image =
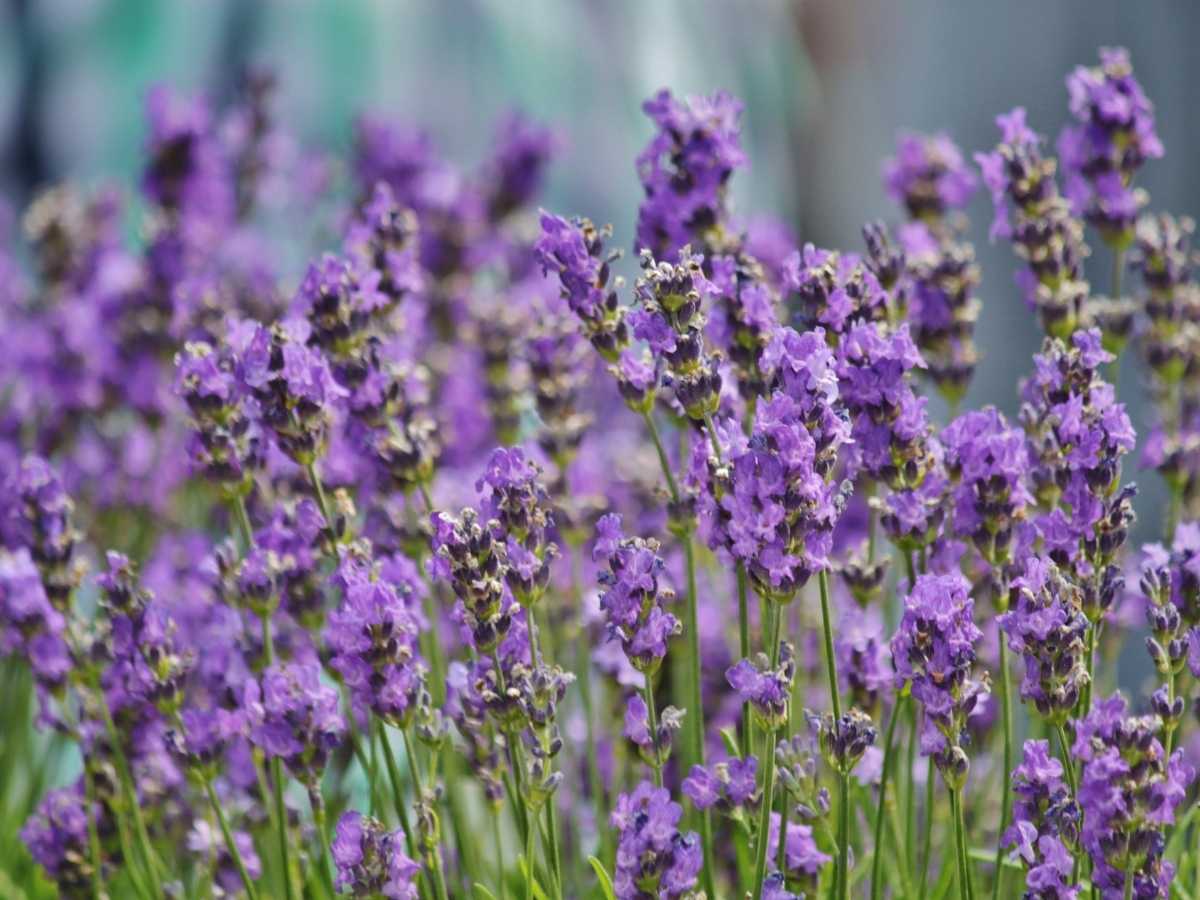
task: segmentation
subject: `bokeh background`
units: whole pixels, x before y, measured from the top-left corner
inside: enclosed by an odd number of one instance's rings
[[[607,0],[397,0],[393,2],[197,0],[9,0],[0,7],[0,192],[18,210],[39,186],[66,178],[134,184],[144,135],[143,104],[148,87],[159,80],[206,95],[218,106],[232,95],[247,65],[267,65],[279,73],[278,116],[303,141],[339,152],[349,146],[353,116],[367,109],[426,128],[451,158],[470,164],[481,156],[498,114],[515,107],[560,127],[569,147],[554,168],[547,200],[554,209],[614,224],[617,244],[629,245],[639,192],[632,161],[651,131],[640,102],[661,85],[686,94],[726,88],[746,101],[744,140],[752,166],[735,178],[735,208],[744,218],[767,213],[788,221],[803,241],[856,249],[863,220],[897,215],[880,187],[879,168],[899,129],[946,130],[970,153],[995,143],[994,115],[1020,103],[1028,108],[1032,126],[1053,139],[1067,116],[1064,77],[1075,64],[1092,62],[1100,45],[1122,44],[1130,48],[1138,75],[1156,105],[1167,156],[1146,166],[1140,179],[1155,207],[1186,214],[1200,210],[1200,117],[1193,115],[1200,88],[1200,5],[1188,2],[1125,3],[1109,0],[1004,3],[867,0]],[[971,208],[974,238],[984,275],[980,345],[984,355],[966,402],[1016,410],[1015,382],[1041,338],[1013,285],[1010,247],[988,244],[989,201],[981,191]],[[1158,531],[1161,490],[1155,477],[1141,477],[1141,538]],[[1126,362],[1120,387],[1139,430],[1146,422],[1138,365]],[[1109,259],[1099,246],[1089,268],[1097,291],[1107,290]]]

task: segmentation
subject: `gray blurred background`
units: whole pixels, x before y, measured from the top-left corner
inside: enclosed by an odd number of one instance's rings
[[[348,147],[353,115],[371,109],[428,128],[450,157],[467,164],[479,158],[498,114],[514,106],[560,126],[570,145],[554,170],[546,205],[615,224],[618,245],[629,246],[639,192],[632,161],[651,130],[638,107],[660,85],[685,94],[725,88],[745,99],[745,143],[752,167],[736,176],[735,205],[739,215],[776,214],[818,245],[858,248],[858,228],[866,218],[897,216],[880,185],[879,170],[898,129],[948,130],[969,154],[995,143],[994,115],[1022,103],[1034,127],[1053,140],[1067,115],[1064,77],[1075,64],[1094,62],[1100,45],[1122,44],[1130,48],[1138,76],[1157,105],[1166,158],[1146,165],[1141,180],[1155,206],[1183,214],[1200,211],[1200,118],[1193,114],[1200,91],[1200,5],[1189,2],[1008,2],[709,0],[398,0],[394,2],[194,0],[5,0],[0,5],[0,191],[18,209],[38,185],[64,178],[136,182],[143,133],[142,106],[147,87],[160,79],[205,94],[217,104],[228,98],[246,64],[268,64],[280,74],[279,116],[299,137],[336,151]],[[1016,411],[1015,382],[1039,344],[1039,329],[1012,286],[1013,258],[1007,246],[987,243],[990,202],[981,194],[972,205],[973,234],[984,273],[979,341],[984,356],[967,400]],[[1155,477],[1141,472],[1142,536],[1158,531],[1161,490]],[[1121,391],[1140,430],[1145,423],[1138,365],[1123,364]],[[1091,269],[1096,290],[1108,290],[1109,257],[1098,246]]]

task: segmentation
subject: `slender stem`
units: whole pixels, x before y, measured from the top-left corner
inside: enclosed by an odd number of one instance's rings
[[[1133,894],[1134,880],[1132,871],[1127,870],[1125,874],[1123,893],[1124,900],[1132,900]]]
[[[389,777],[392,786],[394,806],[406,839],[406,845],[410,858],[417,859],[417,851],[410,824],[402,788],[402,783],[392,747],[385,730],[381,724],[378,728],[378,741],[382,746]]]
[[[999,658],[1004,739],[1004,766],[1001,776],[1002,787],[1000,824],[999,824],[992,898],[996,900],[1001,896],[1001,884],[1004,879],[1002,837],[1008,827],[1010,811],[1011,774],[1013,765],[1013,730],[1010,669],[1004,634],[998,634],[999,643]]]
[[[254,541],[253,536],[253,531],[246,506],[244,497],[239,494],[234,497],[233,504],[235,512],[235,518],[247,549],[253,546]]]
[[[950,798],[955,831],[956,855],[959,879],[959,893],[962,900],[972,900],[973,894],[968,865],[965,838],[965,829],[960,791],[950,789]]]
[[[525,900],[532,900],[534,893],[534,877],[535,879],[533,856],[534,832],[531,827],[526,832],[525,845],[526,889]]]
[[[679,502],[679,493],[668,456],[662,443],[660,434],[652,414],[647,411],[643,413],[643,417],[659,458],[661,469],[666,480],[670,497],[673,502]]]
[[[1088,629],[1087,648],[1087,667],[1088,679],[1084,689],[1084,697],[1082,715],[1086,716],[1091,711],[1091,702],[1094,691],[1093,682],[1094,678],[1095,656],[1099,623],[1093,621]]]
[[[235,839],[216,793],[210,780],[205,779],[204,786],[210,804],[216,815],[225,843],[238,871],[250,900],[257,900],[258,896],[256,885],[250,874],[236,843]]]
[[[927,887],[931,853],[932,831],[934,799],[935,769],[932,755],[928,761],[925,791],[925,802],[921,859],[921,872],[919,896],[923,898],[928,896]]]
[[[410,771],[413,779],[415,791],[419,802],[425,803],[426,793],[420,770],[420,764],[406,727],[400,730],[403,741]],[[439,900],[447,900],[447,892],[441,855],[436,846],[423,855],[427,866],[431,873],[434,883],[436,893]],[[422,845],[426,840],[422,834]]]
[[[1067,739],[1065,727],[1060,723],[1056,725],[1056,733],[1060,743],[1063,768],[1073,795],[1077,797],[1078,789],[1074,767],[1071,755],[1070,744]]]
[[[739,562],[736,567],[738,609],[739,623],[739,651],[741,659],[748,659],[750,655],[749,611],[747,585],[747,577],[744,564]],[[741,728],[741,738],[742,754],[744,758],[751,756],[753,745],[753,726],[749,701],[742,703]]]
[[[1176,675],[1173,667],[1168,674],[1167,686],[1168,688],[1168,703],[1173,704],[1176,694]],[[1165,758],[1169,758],[1171,754],[1174,736],[1176,728],[1164,728],[1165,732],[1163,742],[1165,750]]]
[[[88,835],[90,863],[92,868],[92,883],[94,900],[101,900],[105,896],[105,892],[102,868],[102,858],[94,809],[96,804],[94,780],[90,769],[84,759],[83,769],[87,807],[86,812]]]
[[[281,759],[277,756],[271,758],[270,763],[276,810],[276,821],[278,828],[278,845],[284,878],[285,896],[289,900],[293,897],[287,815],[284,794],[284,780]],[[261,615],[262,639],[267,663],[270,667],[275,664],[275,653],[269,611]]]
[[[778,871],[785,872],[787,837],[788,832],[789,808],[786,791],[781,794],[780,803],[780,826],[779,831],[780,839],[777,844],[775,864]]]
[[[643,696],[647,707],[649,730],[653,754],[652,768],[655,786],[659,788],[663,787],[663,778],[661,761],[658,755],[658,725],[656,708],[653,689],[651,684],[651,680],[648,676],[644,678],[643,691]]]
[[[770,729],[764,735],[763,755],[765,759],[764,779],[760,804],[760,815],[756,843],[756,860],[754,882],[754,900],[761,900],[766,871],[768,852],[770,819],[773,797],[775,769],[775,748],[777,737],[777,729]],[[778,663],[782,616],[777,604],[768,602],[768,632],[770,636],[769,643],[767,648],[772,668]],[[786,835],[781,834],[779,840],[786,843]]]
[[[908,704],[908,711],[910,725],[905,764],[906,786],[905,811],[905,856],[907,860],[916,861],[917,810],[915,773],[916,769],[916,754],[919,714],[914,704]]]
[[[324,885],[332,897],[336,893],[334,886],[334,879],[330,866],[332,855],[327,826],[325,804],[318,784],[309,787],[309,797],[316,829],[318,833],[318,852],[322,855],[319,867]]]
[[[849,893],[850,871],[849,872],[850,812],[849,773],[840,773],[839,778],[839,825],[837,878],[838,890],[838,897],[842,900],[847,900]]]
[[[499,900],[506,900],[506,883],[502,836],[500,826],[500,813],[498,809],[493,808],[490,816],[495,847],[496,865],[496,881],[499,894]]]
[[[876,900],[881,896],[882,837],[884,816],[894,745],[894,739],[897,723],[905,706],[906,698],[901,696],[894,706],[885,737],[884,752],[880,782],[880,788],[873,832],[874,836],[873,846],[871,899]]]
[[[595,822],[599,840],[601,858],[607,860],[610,830],[606,828],[605,805],[603,782],[600,775],[596,742],[590,658],[588,643],[582,639],[576,639],[576,673],[579,681],[587,744],[586,749],[586,761],[589,791],[593,802]],[[574,547],[571,557],[572,596],[577,608],[582,608],[579,570],[581,547]]]
[[[821,570],[818,577],[819,581],[825,656],[833,714],[835,720],[839,720],[841,716],[840,693],[832,635],[832,625],[829,598],[828,576],[826,570]]]
[[[161,883],[159,875],[162,865],[154,851],[145,823],[131,771],[103,687],[97,684],[100,707],[124,794],[133,819],[139,850],[144,859],[146,869],[153,895],[158,897],[162,892]]]

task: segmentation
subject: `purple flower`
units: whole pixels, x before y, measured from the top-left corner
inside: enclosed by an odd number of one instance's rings
[[[657,730],[651,733],[647,704],[640,694],[633,694],[627,699],[624,717],[624,735],[637,747],[639,755],[649,765],[660,768],[668,763],[674,734],[681,727],[684,713],[673,706],[666,706],[658,715]]]
[[[740,818],[757,808],[760,796],[757,786],[756,777],[758,761],[753,755],[745,758],[734,758],[707,766],[694,765],[680,788],[698,810],[706,810],[715,806],[725,814]]]
[[[268,757],[280,757],[299,781],[315,783],[322,773],[332,752],[342,740],[346,726],[339,710],[339,698],[337,690],[322,683],[320,668],[316,664],[291,663],[268,667],[262,675],[261,707],[256,709],[251,738]]]
[[[1043,557],[1031,555],[1026,559],[1023,573],[1013,580],[1009,611],[998,617],[998,625],[1005,634],[1011,649],[1022,656],[1026,668],[1019,694],[1053,724],[1062,724],[1072,713],[1088,681],[1085,639],[1089,624],[1081,604],[1081,591],[1070,579],[1065,578],[1054,563]]]
[[[1083,817],[1081,840],[1093,862],[1093,882],[1107,895],[1119,896],[1127,877],[1133,879],[1136,896],[1165,897],[1175,866],[1163,858],[1165,828],[1174,823],[1175,812],[1195,774],[1178,749],[1168,760],[1156,735],[1160,724],[1155,716],[1128,717],[1126,703],[1120,692],[1094,704],[1090,713],[1076,724],[1072,756],[1082,762],[1078,798]]]
[[[802,891],[815,892],[822,869],[833,861],[832,857],[820,851],[813,836],[813,831],[810,825],[790,821],[787,826],[784,849],[784,878],[788,885]],[[771,813],[768,840],[768,859],[776,860],[780,838],[781,822],[779,814]]]
[[[965,413],[949,424],[941,434],[946,453],[946,467],[955,483],[953,494],[954,532],[962,538],[971,540],[984,558],[993,564],[1007,560],[1015,527],[1023,520],[1027,507],[1034,501],[1026,485],[1029,463],[1024,434],[1010,426],[1003,415],[991,406],[982,410]]]
[[[638,212],[636,250],[650,252],[656,259],[675,262],[684,246],[690,244],[707,252],[718,248],[727,235],[729,214],[726,201],[726,186],[733,172],[747,164],[740,142],[741,102],[723,91],[708,97],[692,97],[682,102],[663,89],[643,104],[643,110],[658,128],[654,136],[637,158],[637,170],[645,195]]]
[[[785,725],[795,669],[795,661],[791,643],[781,642],[779,653],[779,663],[772,667],[766,655],[761,653],[753,659],[742,659],[726,671],[726,679],[744,703],[749,703],[756,720],[765,731],[771,732]]]
[[[382,314],[405,298],[421,291],[425,283],[424,274],[420,267],[416,244],[417,221],[414,212],[399,205],[392,190],[386,182],[379,182],[374,187],[369,198],[348,228],[344,242],[347,254],[363,269],[372,270],[377,274],[377,289],[387,300],[376,309]]]
[[[1066,338],[1077,328],[1089,287],[1083,278],[1082,263],[1088,252],[1081,223],[1071,215],[1068,202],[1060,195],[1054,175],[1055,160],[1041,156],[1040,139],[1026,124],[1024,108],[1017,108],[995,120],[1001,131],[1001,144],[991,153],[974,156],[991,193],[996,213],[990,236],[1011,238],[1016,253],[1029,267],[1017,274],[1029,308],[1038,310],[1046,333]]]
[[[72,655],[66,640],[66,618],[48,599],[40,574],[26,549],[13,553],[0,548],[0,655],[25,657],[41,690],[48,693],[55,693],[64,685],[73,665]]]
[[[335,885],[339,892],[348,892],[352,897],[366,898],[381,896],[394,900],[415,900],[419,895],[419,875],[421,867],[404,853],[403,834],[400,830],[388,832],[380,821],[350,810],[343,814],[336,824],[331,850],[336,869]]]
[[[792,254],[784,263],[783,284],[785,291],[795,295],[800,319],[806,330],[823,329],[832,344],[853,324],[860,321],[877,321],[886,315],[887,295],[873,272],[857,255],[820,249],[808,243],[803,249]]]
[[[1011,773],[1014,797],[1013,822],[1002,837],[1001,843],[1012,849],[1013,857],[1021,860],[1028,869],[1027,884],[1038,891],[1037,896],[1062,900],[1074,900],[1078,895],[1078,886],[1071,882],[1074,860],[1067,846],[1073,846],[1078,838],[1080,812],[1064,781],[1062,763],[1050,756],[1048,741],[1031,740],[1024,742],[1022,763]]]
[[[1075,214],[1085,216],[1099,228],[1107,241],[1121,247],[1130,239],[1137,210],[1146,203],[1145,193],[1131,187],[1132,178],[1145,160],[1163,157],[1164,149],[1156,132],[1153,107],[1133,74],[1128,51],[1123,48],[1101,48],[1100,65],[1095,67],[1078,66],[1067,79],[1070,111],[1078,123],[1064,128],[1057,143],[1066,178],[1066,192]]]
[[[517,112],[511,112],[502,118],[497,128],[492,154],[485,165],[482,178],[489,218],[498,222],[527,204],[540,190],[548,164],[561,148],[562,140],[554,131],[534,122]]]
[[[425,687],[425,668],[417,650],[418,625],[406,603],[401,599],[395,586],[385,581],[367,567],[349,568],[343,565],[343,600],[338,609],[330,615],[325,631],[325,640],[331,652],[330,666],[338,673],[349,690],[357,715],[372,714],[400,729],[406,726]]]
[[[44,795],[36,809],[21,829],[20,836],[30,855],[66,896],[86,896],[91,888],[93,873],[88,838],[88,814],[82,777],[72,785],[49,791]],[[99,821],[101,808],[96,805],[91,815]],[[112,824],[96,821],[97,829]]]
[[[703,857],[698,835],[692,831],[682,835],[677,828],[683,812],[680,805],[672,801],[668,791],[643,780],[632,792],[619,795],[610,817],[610,825],[619,832],[613,885],[618,900],[643,900],[646,896],[667,900],[683,897],[695,888]]]
[[[988,692],[987,679],[979,680],[975,674],[976,646],[983,634],[972,620],[974,606],[968,582],[960,574],[944,575],[923,574],[918,577],[904,604],[904,612],[898,629],[890,644],[898,688],[910,682],[913,695],[925,711],[921,735],[921,754],[932,756],[948,785],[961,788],[966,779],[969,762],[962,745],[968,718]]]
[[[196,819],[187,837],[187,849],[206,865],[214,865],[214,879],[227,894],[235,896],[245,891],[240,871],[219,830],[204,819]],[[232,831],[232,836],[247,873],[251,879],[259,879],[262,874],[261,861],[257,853],[253,838],[248,832]]]
[[[890,198],[904,206],[913,219],[940,219],[948,213],[966,207],[977,186],[977,179],[965,161],[959,148],[947,134],[922,135],[903,132],[897,139],[896,156],[887,160],[884,165],[884,182]]]
[[[625,538],[620,529],[621,517],[610,513],[601,518],[597,525],[597,540],[593,553],[593,559],[604,559],[609,568],[598,576],[604,589],[599,600],[610,639],[619,640],[631,664],[641,672],[652,676],[665,656],[669,639],[680,633],[682,627],[678,619],[664,608],[674,600],[674,591],[659,582],[665,571],[665,564],[657,554],[659,544],[652,539]]]

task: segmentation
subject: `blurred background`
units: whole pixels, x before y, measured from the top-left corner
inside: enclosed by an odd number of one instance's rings
[[[1064,77],[1076,63],[1094,63],[1098,46],[1122,43],[1130,49],[1138,76],[1156,105],[1167,156],[1142,170],[1152,207],[1188,214],[1200,210],[1200,118],[1193,115],[1200,78],[1200,5],[1184,2],[1137,4],[1095,0],[995,4],[873,0],[815,2],[687,0],[457,0],[385,2],[197,0],[5,0],[0,6],[0,193],[19,210],[38,186],[65,178],[135,184],[144,134],[143,105],[148,86],[160,81],[206,96],[218,107],[233,94],[246,65],[267,65],[279,75],[279,120],[306,143],[341,152],[349,146],[354,115],[368,110],[426,128],[450,158],[469,165],[481,157],[498,115],[514,107],[560,127],[569,145],[554,168],[547,201],[556,210],[614,223],[617,245],[629,246],[640,192],[632,161],[651,132],[639,104],[659,86],[687,94],[727,89],[746,101],[744,141],[752,166],[735,177],[735,208],[742,217],[772,214],[791,224],[802,241],[858,249],[860,224],[873,217],[899,218],[880,186],[880,165],[900,129],[947,130],[969,154],[995,144],[994,115],[1021,103],[1028,108],[1032,126],[1053,140],[1067,115]],[[1011,248],[987,242],[990,202],[982,190],[972,203],[972,233],[984,275],[979,343],[984,356],[966,402],[1016,410],[1015,377],[1027,370],[1041,333],[1013,287]],[[1143,537],[1158,531],[1161,487],[1153,476],[1140,478]],[[1137,364],[1122,365],[1121,391],[1140,430],[1145,423]],[[1109,262],[1105,248],[1097,247],[1090,271],[1097,291],[1107,290]]]

